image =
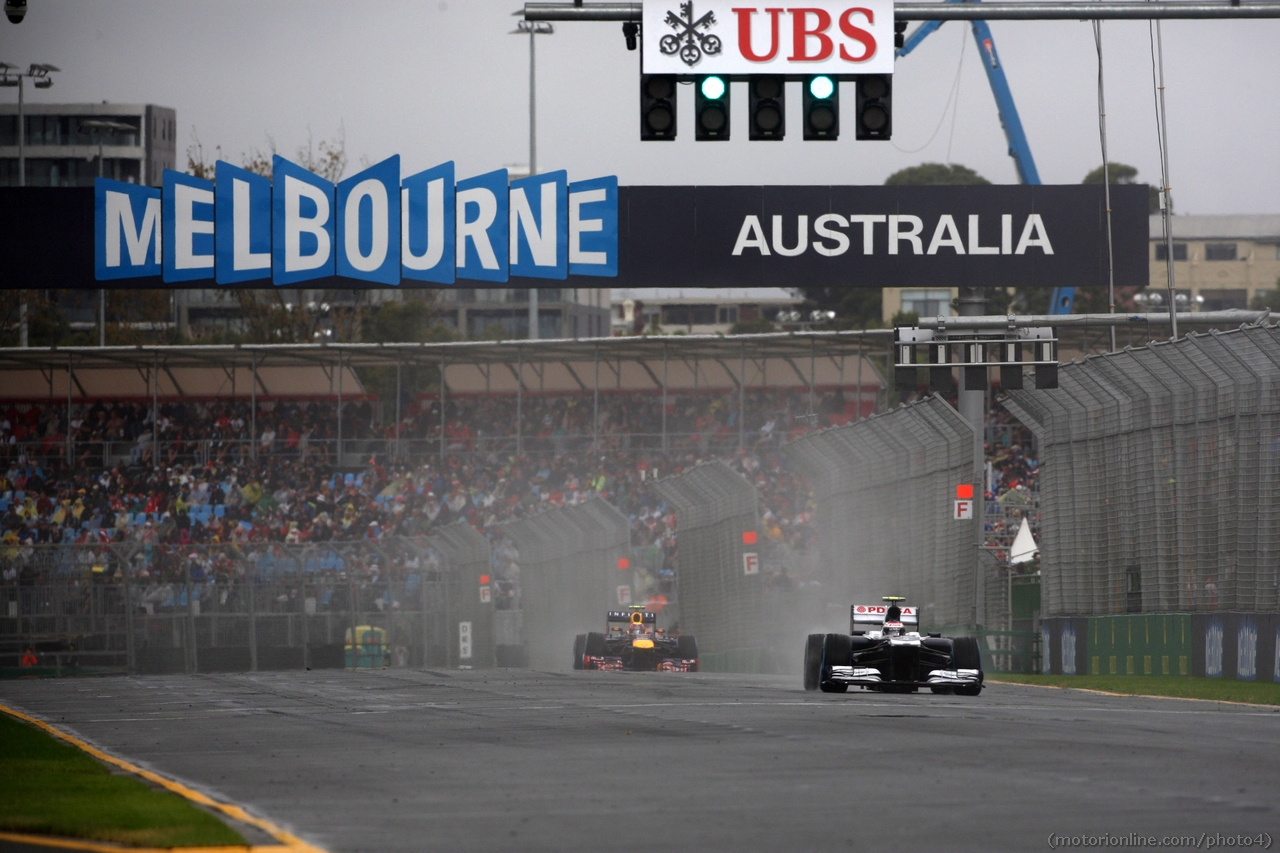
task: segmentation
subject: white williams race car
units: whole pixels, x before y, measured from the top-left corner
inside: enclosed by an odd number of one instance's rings
[[[804,663],[804,688],[826,692],[846,692],[850,685],[885,692],[915,692],[923,686],[935,693],[952,693],[968,696],[980,695],[983,684],[980,650],[976,639],[969,637],[946,638],[938,634],[920,634],[918,630],[918,609],[902,605],[900,597],[884,597],[884,605],[855,605],[851,607],[851,634],[810,634],[807,640]]]

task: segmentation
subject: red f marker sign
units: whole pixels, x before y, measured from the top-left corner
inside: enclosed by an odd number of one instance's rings
[[[956,499],[953,506],[953,520],[968,520],[973,518],[974,503],[973,498],[973,484],[961,484],[956,487]]]

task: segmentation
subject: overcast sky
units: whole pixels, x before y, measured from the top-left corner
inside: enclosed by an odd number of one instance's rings
[[[345,127],[350,168],[399,152],[405,175],[452,158],[461,177],[528,160],[528,37],[511,35],[519,2],[487,0],[253,0],[31,0],[27,21],[16,27],[0,20],[0,62],[49,62],[63,69],[52,90],[26,90],[32,102],[110,101],[155,103],[177,109],[180,160],[193,131],[209,148],[220,145],[233,163],[271,136],[286,157],[306,140],[308,125],[318,141]],[[638,138],[638,52],[627,52],[618,23],[558,23],[556,34],[538,38],[538,168],[568,168],[572,179],[615,173],[623,184],[878,184],[897,169],[927,161],[963,163],[996,183],[1017,182],[989,88],[968,28],[953,21],[896,65],[893,142],[855,142],[850,129],[837,143],[804,142],[799,132],[799,88],[789,89],[788,137],[782,144],[747,141],[745,87],[735,84],[732,142],[694,143],[691,88],[681,88],[679,141],[641,143]],[[1172,182],[1179,213],[1277,213],[1280,201],[1280,20],[1228,22],[1176,21],[1163,24]],[[992,30],[1044,183],[1075,183],[1100,162],[1096,106],[1096,57],[1090,25],[1082,22],[993,22]],[[1147,23],[1104,23],[1110,159],[1139,167],[1141,179],[1158,183],[1159,168]],[[944,113],[959,68],[958,105]]]

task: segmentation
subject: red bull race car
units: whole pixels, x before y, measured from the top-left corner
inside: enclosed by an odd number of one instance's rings
[[[885,605],[852,605],[850,634],[810,634],[806,643],[804,663],[804,686],[806,690],[844,693],[851,686],[882,692],[915,692],[926,686],[934,693],[951,693],[967,696],[978,696],[984,686],[980,650],[976,639],[969,637],[947,638],[937,634],[920,634],[918,630],[919,609],[901,604],[902,597],[891,596],[883,598]]]
[[[671,636],[656,627],[656,614],[639,607],[634,607],[627,611],[608,611],[605,633],[595,632],[577,635],[574,645],[573,669],[580,670],[696,672],[698,668],[698,650],[695,638],[690,635]]]

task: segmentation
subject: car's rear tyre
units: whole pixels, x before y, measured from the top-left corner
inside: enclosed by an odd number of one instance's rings
[[[681,635],[677,637],[677,656],[682,659],[695,661],[694,668],[690,671],[697,671],[697,663],[699,656],[698,647],[694,635]]]
[[[851,651],[852,647],[851,637],[843,634],[827,634],[823,636],[822,653],[822,658],[819,683],[819,688],[822,692],[833,693],[844,693],[849,688],[847,684],[830,681],[831,667],[836,666],[850,666],[852,659]]]
[[[586,640],[586,634],[580,634],[576,636],[573,647],[573,670],[579,670],[583,669]]]
[[[977,639],[970,637],[961,637],[953,639],[953,662],[956,669],[976,669],[979,673],[979,683],[975,685],[958,685],[954,687],[954,694],[964,696],[976,696],[980,694],[982,687],[981,654]]]
[[[603,657],[606,653],[606,639],[603,633],[595,632],[591,632],[585,635],[584,652],[584,656],[599,657]]]
[[[822,662],[823,634],[810,634],[807,638],[804,653],[803,684],[806,691],[818,691],[821,674]]]

